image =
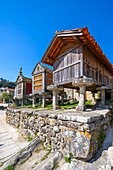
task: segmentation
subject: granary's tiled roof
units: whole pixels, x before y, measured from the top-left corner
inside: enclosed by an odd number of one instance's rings
[[[97,57],[103,64],[105,64],[108,69],[113,72],[113,67],[109,60],[108,59],[105,55],[102,50],[93,37],[93,35],[92,37],[88,31],[88,29],[87,27],[85,28],[81,28],[70,30],[65,30],[60,32],[56,32],[55,35],[50,43],[50,44],[45,53],[42,59],[42,62],[48,64],[52,66],[54,64],[55,60],[55,59],[58,55],[60,51],[60,49],[64,47],[66,43],[70,43],[68,42],[75,43],[77,40],[79,44],[85,44]]]

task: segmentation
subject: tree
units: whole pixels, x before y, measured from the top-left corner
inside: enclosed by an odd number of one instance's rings
[[[2,99],[3,103],[10,101],[9,100],[9,98],[8,93],[3,93],[0,98]]]

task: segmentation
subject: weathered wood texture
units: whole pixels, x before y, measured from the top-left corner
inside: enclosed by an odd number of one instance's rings
[[[84,76],[91,78],[95,81],[93,82],[99,83],[99,84],[108,86],[113,87],[113,77],[112,73],[108,70],[106,69],[105,65],[102,64],[92,52],[88,50],[88,48],[84,46],[83,49],[84,63],[83,72]]]
[[[81,55],[81,47],[73,49],[71,52],[70,52],[66,54],[62,55],[59,57],[58,58],[54,64],[53,67],[54,73],[53,71],[54,83],[56,84],[60,84],[58,85],[62,84],[72,82],[73,78],[81,76],[81,58],[82,60]]]
[[[42,65],[38,63],[35,68],[32,74],[32,92],[33,94],[37,94],[42,92],[44,92],[42,93],[47,92],[47,85],[53,84],[52,83],[52,79],[53,77],[52,72],[51,70],[47,68],[42,66]]]
[[[92,78],[94,84],[99,85],[104,85],[108,86],[113,87],[113,77],[112,73],[108,70],[107,69],[91,51],[85,46],[81,46],[79,47],[75,46],[75,48],[69,50],[56,58],[56,60],[53,66],[53,80],[54,84],[58,85],[62,85],[61,84],[65,86],[67,84],[72,83],[75,78],[84,77]]]

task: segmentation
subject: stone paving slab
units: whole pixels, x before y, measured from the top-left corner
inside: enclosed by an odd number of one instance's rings
[[[1,163],[7,160],[12,156],[18,152],[26,146],[27,146],[29,142],[25,141],[19,139],[19,135],[18,130],[14,128],[8,124],[6,123],[5,118],[5,111],[1,111],[0,109],[0,163]]]

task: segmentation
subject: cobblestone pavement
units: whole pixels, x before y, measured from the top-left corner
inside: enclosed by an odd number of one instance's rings
[[[8,124],[6,123],[5,118],[5,111],[1,111],[0,109],[0,164],[5,161],[7,160],[16,153],[26,146],[27,146],[28,142],[22,140],[19,136],[18,130],[14,128]]]

